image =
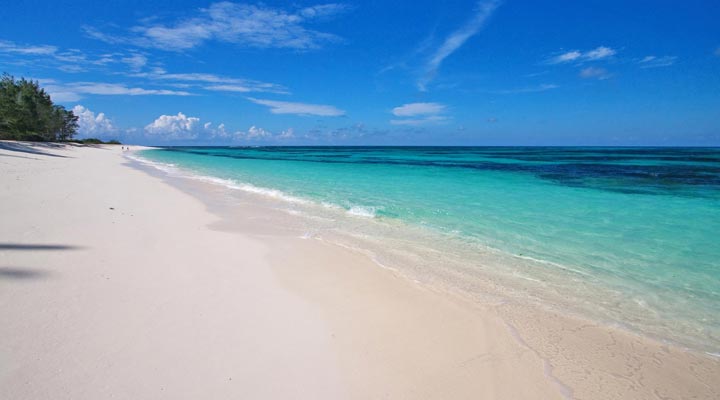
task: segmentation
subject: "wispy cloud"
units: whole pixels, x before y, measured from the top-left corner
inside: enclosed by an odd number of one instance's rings
[[[555,89],[559,87],[558,85],[554,84],[539,84],[541,85],[521,87],[520,88],[508,89],[489,91],[489,93],[500,94],[512,94],[529,93],[542,92]]]
[[[446,108],[446,106],[442,104],[429,102],[421,102],[419,103],[410,103],[400,106],[393,108],[392,112],[394,116],[401,117],[411,117],[421,115],[438,114],[443,112]]]
[[[345,115],[345,111],[337,108],[331,105],[325,105],[280,101],[260,99],[249,97],[247,98],[252,102],[261,105],[269,107],[272,114],[292,114],[304,116],[314,115],[315,116],[326,116],[330,117],[337,116],[341,116]]]
[[[0,52],[9,53],[21,54],[26,55],[50,55],[55,54],[58,50],[58,48],[54,46],[44,45],[20,45],[10,41],[0,40]]]
[[[616,50],[609,47],[600,46],[594,49],[586,51],[573,50],[556,55],[545,61],[548,64],[561,64],[574,62],[579,63],[606,59],[617,54]]]
[[[237,92],[261,92],[283,94],[289,94],[288,90],[281,85],[248,79],[234,78],[227,77],[206,73],[168,73],[162,69],[156,69],[150,72],[136,73],[131,76],[145,78],[153,80],[182,82],[188,84],[212,91]]]
[[[716,48],[714,52],[715,56],[716,56],[720,57],[720,46]]]
[[[130,67],[134,71],[138,71],[142,69],[148,62],[147,57],[141,54],[136,53],[129,56],[120,58],[120,61],[124,63]]]
[[[86,71],[84,65],[87,61],[87,57],[83,53],[76,49],[64,50],[52,45],[35,45],[19,44],[9,41],[0,40],[0,56],[4,56],[11,57],[12,63],[19,65],[40,65],[55,68],[65,72],[75,73]]]
[[[466,41],[476,34],[484,25],[501,3],[499,0],[488,0],[477,3],[476,9],[471,19],[463,26],[451,34],[445,39],[440,47],[435,50],[423,68],[422,75],[417,84],[418,89],[425,92],[429,83],[433,80],[436,75],[438,70],[445,59],[465,44]]]
[[[224,84],[222,85],[211,85],[203,87],[207,90],[215,91],[230,92],[235,92],[246,93],[254,91],[247,86],[239,85],[230,85]]]
[[[91,71],[101,71],[112,65],[121,65],[136,73],[149,64],[147,55],[137,51],[94,54],[76,49],[65,49],[50,45],[22,45],[8,41],[0,41],[0,55],[10,55],[15,63],[38,66],[43,68],[60,70],[64,72],[75,73]]]
[[[447,115],[442,115],[446,110],[447,107],[443,104],[431,102],[420,102],[416,103],[409,103],[393,108],[392,114],[402,119],[393,119],[389,122],[394,125],[416,126],[420,125],[440,123],[448,119]]]
[[[651,55],[645,57],[638,61],[640,68],[656,68],[672,66],[676,61],[678,57],[676,56],[665,56],[659,57]]]
[[[595,67],[588,67],[582,69],[579,74],[580,78],[591,79],[595,79],[604,80],[610,78],[610,74],[605,68]]]
[[[349,10],[348,6],[341,4],[332,4],[318,5],[289,11],[260,4],[255,5],[226,2],[218,2],[196,11],[194,16],[183,18],[169,24],[145,24],[133,27],[129,32],[117,34],[109,34],[92,27],[84,27],[86,34],[91,37],[112,44],[127,44],[176,51],[194,48],[208,41],[217,41],[259,48],[285,48],[302,50],[315,49],[329,42],[336,42],[341,39],[334,34],[321,32],[307,28],[306,24],[338,15]]]
[[[131,96],[146,95],[185,96],[191,95],[189,92],[163,89],[149,89],[138,87],[131,87],[118,83],[88,82],[59,83],[54,81],[49,81],[44,87],[54,101],[65,102],[71,102],[80,100],[85,95],[127,95]]]
[[[57,101],[78,101],[82,94],[122,94],[135,95],[142,94],[187,95],[191,93],[182,91],[159,89],[143,89],[132,86],[151,85],[160,85],[176,87],[200,89],[217,92],[237,92],[246,93],[255,92],[289,94],[288,89],[281,85],[249,79],[230,77],[207,73],[169,73],[156,62],[151,61],[147,53],[135,50],[127,52],[88,54],[75,49],[64,49],[47,45],[20,45],[7,41],[0,41],[0,55],[10,59],[16,65],[31,65],[46,69],[53,69],[71,73],[91,71],[110,75],[116,78],[119,74],[133,79],[121,84],[95,84],[77,83],[53,90]],[[320,16],[325,11],[321,9],[313,12]]]

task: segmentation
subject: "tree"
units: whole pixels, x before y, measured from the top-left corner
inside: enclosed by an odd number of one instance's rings
[[[22,78],[18,80],[8,74],[4,74],[0,80],[0,139],[43,141],[70,140],[78,128],[78,117],[71,111],[66,110],[63,106],[53,104],[49,95],[40,87],[38,82]]]

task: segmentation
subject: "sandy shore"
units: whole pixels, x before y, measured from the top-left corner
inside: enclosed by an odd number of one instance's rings
[[[119,146],[83,147],[2,142],[0,146],[0,341],[0,399],[130,399],[267,398],[548,399],[670,399],[720,397],[720,363],[716,358],[669,346],[633,334],[551,312],[514,304],[478,305],[413,283],[375,265],[364,256],[326,243],[281,234],[253,223],[253,209],[234,209],[228,217],[207,204],[214,190],[201,184],[180,185],[132,166]]]

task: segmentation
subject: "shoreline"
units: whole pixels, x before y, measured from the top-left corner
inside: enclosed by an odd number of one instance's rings
[[[632,324],[608,314],[592,313],[586,308],[574,306],[570,301],[560,302],[558,298],[534,292],[534,287],[520,285],[518,278],[491,274],[487,268],[465,268],[469,266],[478,267],[478,260],[463,259],[460,266],[456,261],[451,267],[432,268],[419,272],[422,268],[408,266],[413,259],[381,259],[382,251],[370,242],[348,237],[347,232],[341,233],[334,228],[344,229],[343,223],[352,224],[349,231],[362,231],[363,225],[376,224],[392,224],[392,228],[402,230],[404,235],[427,245],[443,237],[420,237],[412,227],[401,221],[378,220],[375,215],[358,215],[353,208],[345,209],[335,204],[318,203],[312,199],[296,197],[278,190],[195,172],[174,164],[167,164],[130,153],[128,157],[135,166],[200,199],[207,204],[211,212],[227,222],[227,229],[234,230],[233,225],[242,225],[242,222],[227,216],[234,212],[235,203],[245,204],[239,209],[251,207],[256,214],[263,215],[264,227],[254,226],[249,230],[271,230],[275,235],[289,233],[307,239],[324,241],[364,256],[380,267],[389,270],[405,279],[419,283],[438,293],[457,297],[464,302],[497,306],[507,304],[566,316],[570,319],[601,326],[664,345],[720,359],[718,348],[678,335],[674,337],[650,331],[642,330],[643,326]],[[538,264],[552,264],[555,268],[581,274],[576,270],[550,261],[536,260],[531,257],[504,252],[503,250],[488,247],[481,250],[481,264],[498,267],[498,262],[512,263],[518,260],[530,262],[525,268],[536,268]],[[316,218],[330,218],[340,220],[329,229],[306,225],[307,220]],[[446,253],[434,261],[439,265],[449,262],[447,253],[461,248],[445,248]],[[281,232],[268,227],[284,226]],[[228,198],[219,202],[212,197]]]
[[[283,397],[283,391],[305,386],[305,394],[323,398],[412,397],[437,398],[652,398],[661,394],[669,398],[718,396],[720,385],[711,379],[720,371],[719,360],[556,313],[525,308],[515,304],[486,305],[470,303],[430,289],[377,266],[367,257],[327,243],[281,234],[262,224],[262,217],[252,214],[258,208],[234,206],[226,216],[209,202],[224,191],[199,182],[179,185],[127,165],[120,149],[71,148],[34,156],[53,168],[39,169],[33,160],[0,157],[0,166],[23,180],[46,183],[47,187],[19,187],[5,172],[2,184],[9,189],[3,200],[14,213],[2,216],[10,222],[0,231],[2,242],[51,241],[74,234],[94,235],[90,249],[65,252],[56,257],[0,251],[3,263],[27,260],[46,263],[54,275],[70,274],[84,283],[79,288],[59,278],[48,289],[52,294],[63,293],[59,306],[50,302],[58,299],[29,288],[34,282],[0,279],[0,315],[16,322],[0,329],[3,336],[13,338],[0,353],[11,365],[0,368],[0,392],[11,398],[25,398],[63,388],[67,398],[85,398],[109,394],[172,397],[194,382],[221,396],[248,392],[248,386],[269,397]],[[244,381],[246,390],[222,388],[206,373],[160,392],[146,380],[171,376],[185,378],[198,371],[191,366],[175,367],[169,353],[161,353],[153,362],[164,371],[160,376],[142,375],[155,370],[124,371],[144,353],[124,337],[115,337],[111,329],[98,330],[98,346],[82,352],[77,339],[85,328],[60,324],[63,341],[52,330],[33,335],[38,327],[54,328],[59,322],[46,315],[24,317],[37,303],[57,312],[68,304],[80,311],[74,322],[81,327],[93,321],[80,317],[103,314],[108,308],[93,309],[93,304],[76,303],[77,290],[89,299],[106,301],[97,281],[86,278],[88,271],[67,266],[76,261],[92,263],[98,259],[110,263],[106,272],[123,275],[130,260],[152,271],[151,277],[137,271],[124,277],[123,283],[138,287],[139,298],[125,297],[123,302],[110,302],[110,309],[121,312],[128,306],[142,314],[147,303],[162,306],[153,296],[169,296],[177,301],[166,304],[173,317],[154,327],[135,326],[158,345],[179,326],[181,337],[219,335],[220,346],[189,340],[173,340],[168,350],[194,346],[195,361],[207,367],[203,355],[211,355],[216,362],[261,379]],[[36,374],[47,369],[43,362],[31,360],[30,354],[40,355],[24,338],[59,345],[40,358],[51,358],[53,368],[67,368],[67,355],[79,350],[75,357],[95,365],[109,365],[120,377],[110,378],[111,371],[83,387],[81,374],[51,375],[54,379],[40,382]],[[128,203],[131,214],[147,218],[106,221],[107,208],[95,210],[91,200],[119,198]],[[239,361],[234,346],[250,351],[233,336],[216,329],[219,325],[236,334],[246,328],[258,335],[253,343],[260,351],[251,361]],[[65,173],[75,159],[83,168],[99,168],[90,176],[76,175],[87,182],[52,183],[55,168]],[[243,299],[258,305],[256,296],[238,297],[239,288],[258,292],[277,312],[271,318],[250,307],[230,304]],[[80,205],[57,203],[47,209],[31,206],[60,199],[72,190],[92,198],[82,202],[89,215],[78,215]],[[220,307],[211,313],[214,325],[195,325],[199,317],[184,314],[183,305],[192,308],[195,303]],[[272,367],[260,372],[246,364],[263,363],[268,359],[283,360],[292,367]],[[182,280],[178,287],[155,282],[173,278],[177,274],[203,278]],[[285,377],[273,385],[274,393],[261,392],[256,386],[279,376]],[[115,239],[132,241],[129,246],[116,241],[109,243],[100,232],[112,232]],[[111,249],[118,246],[130,254],[93,252],[93,248]],[[216,253],[193,250],[198,238]],[[22,205],[19,196],[37,196],[41,201]],[[143,233],[156,247],[151,248],[131,234]],[[213,289],[223,288],[218,296],[231,303],[213,302]],[[112,345],[130,348],[129,355],[111,351]],[[29,218],[38,227],[32,230],[21,229]],[[128,388],[128,382],[144,382],[138,389]],[[312,351],[304,352],[296,346],[309,343]],[[319,362],[309,365],[302,357],[310,357]],[[274,352],[272,347],[283,347],[287,352]],[[108,293],[122,293],[122,285]],[[291,309],[306,317],[298,320]],[[248,328],[247,321],[261,324]],[[182,267],[174,271],[171,261]]]

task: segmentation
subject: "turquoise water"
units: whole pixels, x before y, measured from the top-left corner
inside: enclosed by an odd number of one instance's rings
[[[321,235],[325,232],[357,239],[353,246],[367,249],[383,263],[426,276],[426,280],[477,292],[506,287],[504,295],[523,295],[536,301],[557,305],[656,336],[717,353],[720,346],[720,149],[628,148],[422,148],[293,147],[223,148],[185,147],[141,151],[141,158],[172,165],[187,173],[218,178],[231,187],[262,196],[311,216],[326,216],[313,227]],[[471,283],[484,279],[492,285]]]

